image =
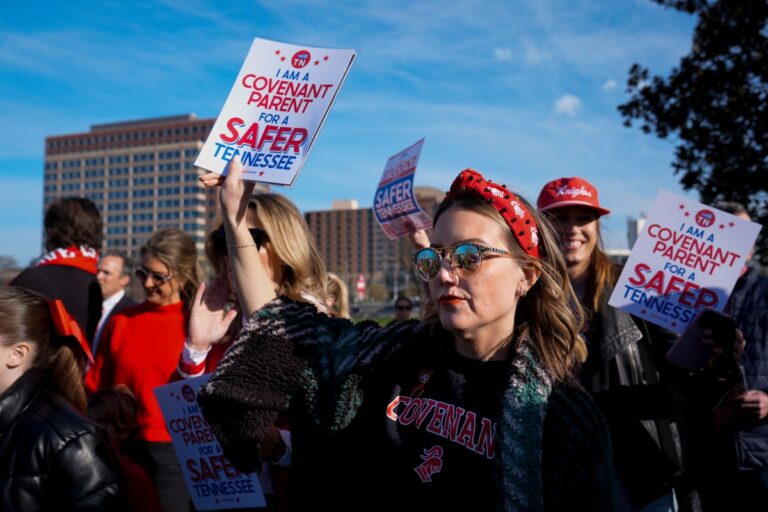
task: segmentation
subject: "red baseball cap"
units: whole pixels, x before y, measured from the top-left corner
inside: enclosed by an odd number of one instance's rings
[[[601,215],[609,214],[611,211],[600,206],[598,198],[598,191],[590,182],[578,177],[564,177],[549,182],[542,188],[537,201],[537,208],[541,211],[545,211],[568,206],[581,206],[589,208],[597,212]]]

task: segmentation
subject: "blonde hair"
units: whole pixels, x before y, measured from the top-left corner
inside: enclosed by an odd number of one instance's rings
[[[349,297],[348,288],[338,275],[329,272],[327,275],[326,298],[333,300],[333,304],[329,305],[329,312],[336,316],[344,318],[350,318]]]
[[[551,225],[524,198],[518,196],[534,217],[538,227],[540,258],[533,258],[522,249],[508,226],[496,209],[481,198],[473,196],[462,196],[458,198],[444,200],[436,211],[433,224],[436,225],[441,215],[452,208],[467,210],[487,217],[498,223],[504,230],[507,248],[521,267],[535,268],[539,273],[539,279],[517,303],[514,332],[510,333],[516,348],[527,336],[540,357],[544,367],[556,380],[571,378],[575,366],[585,361],[587,354],[586,344],[579,334],[583,319],[583,312],[569,282],[564,261],[554,239]],[[437,311],[428,292],[424,298],[424,312],[423,317],[425,322],[438,322]]]
[[[51,321],[46,298],[26,289],[17,287],[0,287],[0,325],[0,343],[7,346],[12,345],[20,341],[28,341],[34,344],[36,352],[31,367],[50,371],[55,391],[82,412],[85,413],[87,405],[81,364],[82,358],[75,355],[71,347],[65,344],[60,346],[51,343]]]
[[[294,204],[284,196],[271,193],[253,195],[249,205],[255,207],[258,218],[268,236],[268,243],[274,254],[282,265],[282,276],[278,293],[295,300],[306,300],[302,292],[310,293],[320,304],[324,303],[325,296],[326,274],[325,266],[315,246],[313,237],[302,215]]]
[[[190,308],[200,282],[202,273],[198,263],[196,246],[191,236],[176,228],[165,228],[154,233],[150,239],[145,242],[140,251],[142,256],[147,255],[154,257],[164,264],[179,283],[181,297],[186,307]]]

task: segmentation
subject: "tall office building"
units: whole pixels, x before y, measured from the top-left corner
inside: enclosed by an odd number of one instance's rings
[[[356,275],[363,274],[367,282],[381,285],[390,290],[396,289],[409,281],[411,274],[411,262],[412,248],[407,238],[389,240],[377,223],[372,208],[358,208],[355,200],[334,201],[334,206],[331,210],[307,212],[305,217],[316,243],[329,271],[337,273],[353,291]],[[414,191],[418,202],[431,217],[445,193],[431,187],[415,187]]]
[[[57,197],[80,196],[92,199],[102,212],[106,228],[104,249],[121,251],[135,256],[143,243],[157,229],[176,226],[191,235],[202,250],[209,222],[217,210],[216,195],[202,187],[197,180],[199,173],[193,163],[214,123],[215,119],[199,119],[193,114],[96,125],[87,132],[46,137],[45,145],[44,207]]]

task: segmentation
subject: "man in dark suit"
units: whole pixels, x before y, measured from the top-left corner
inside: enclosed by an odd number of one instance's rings
[[[101,334],[112,314],[137,303],[127,295],[125,290],[130,283],[133,264],[124,254],[109,252],[102,257],[98,264],[97,279],[101,289],[103,297],[102,314],[98,324],[93,344],[93,352],[95,356]]]

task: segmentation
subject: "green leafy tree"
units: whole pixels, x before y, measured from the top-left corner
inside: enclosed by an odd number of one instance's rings
[[[618,107],[627,127],[637,123],[644,132],[672,139],[676,146],[673,167],[684,189],[699,191],[702,202],[709,203],[722,199],[743,202],[755,221],[768,227],[768,0],[653,0],[662,5],[696,15],[699,19],[694,31],[692,49],[670,73],[668,77],[652,76],[648,69],[639,64],[631,66],[627,83],[631,99]],[[763,230],[756,246],[756,252],[764,264],[768,262],[768,228]]]

